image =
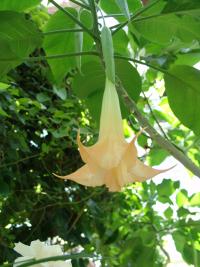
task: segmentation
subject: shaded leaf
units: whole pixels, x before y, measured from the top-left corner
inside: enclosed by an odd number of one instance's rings
[[[64,33],[60,33],[51,35],[46,35],[44,39],[43,47],[47,56],[52,55],[65,54],[75,52],[75,34],[71,32]],[[70,70],[76,66],[76,61],[75,57],[63,57],[63,58],[47,60],[50,66],[54,76],[57,83],[61,83],[64,77]],[[66,28],[67,29],[75,29],[75,23],[65,14],[61,11],[58,11],[52,15],[47,24],[45,28],[45,32],[58,30]],[[73,16],[77,16],[77,11],[72,8],[67,8],[68,12],[70,12]]]
[[[22,0],[18,1],[16,0],[1,0],[0,3],[0,10],[6,10],[19,11],[23,11],[29,8],[33,7],[37,5],[42,1],[40,0]]]
[[[70,32],[61,33],[49,35],[45,35],[43,46],[45,51],[47,55],[55,55],[66,54],[76,52],[77,48],[77,34]],[[70,70],[76,67],[78,62],[75,57],[64,57],[48,60],[48,62],[55,78],[56,83],[60,84],[63,80],[63,79]],[[64,29],[76,29],[77,27],[75,23],[65,14],[61,11],[58,11],[52,15],[47,24],[45,28],[46,32],[50,31],[54,31]],[[93,41],[91,37],[87,33],[83,33],[83,37],[81,34],[81,39],[83,38],[83,42],[82,47],[84,51],[88,50],[92,47]],[[90,27],[91,21],[91,14],[87,11],[81,11],[80,17],[81,21],[87,26],[85,27]],[[73,16],[77,17],[78,15],[77,11],[72,8],[66,8]],[[85,58],[82,58],[83,63]]]
[[[42,40],[42,36],[36,27],[32,22],[25,19],[24,15],[13,11],[0,11],[0,33],[1,31],[0,40],[0,77],[4,76],[8,71],[21,63],[24,59],[24,57],[27,57],[36,47],[40,46]]]
[[[105,84],[105,74],[101,64],[96,61],[92,61],[82,65],[82,75],[78,73],[75,77],[72,87],[77,96],[83,99],[85,99],[88,106],[93,117],[98,121],[100,116],[102,98],[104,90]],[[136,69],[129,63],[125,61],[121,60],[116,60],[115,62],[116,72],[122,83],[131,98],[132,97],[137,102],[141,89],[141,79]],[[128,112],[121,99],[120,102],[123,116],[127,116]]]
[[[169,44],[174,38],[178,38],[182,41],[187,43],[195,40],[199,40],[200,36],[200,32],[199,29],[200,25],[200,21],[195,19],[193,16],[183,16],[181,17],[173,14],[167,15],[159,15],[161,16],[150,17],[143,20],[132,22],[133,25],[141,35],[150,41],[154,43],[165,45]]]

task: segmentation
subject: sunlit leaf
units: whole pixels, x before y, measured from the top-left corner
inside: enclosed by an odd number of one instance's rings
[[[183,66],[175,66],[170,69],[169,74],[165,74],[165,84],[170,106],[172,110],[179,120],[186,126],[194,131],[195,133],[200,134],[200,122],[197,117],[200,111],[200,71],[196,69],[189,66]]]

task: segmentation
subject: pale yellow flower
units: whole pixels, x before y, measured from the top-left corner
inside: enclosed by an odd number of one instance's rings
[[[137,181],[142,182],[166,170],[158,170],[145,165],[137,157],[137,150],[135,144],[137,136],[135,136],[131,142],[127,143],[124,137],[121,112],[120,109],[119,101],[115,86],[112,82],[107,79],[103,98],[100,122],[100,129],[98,141],[95,145],[88,147],[84,146],[81,142],[79,133],[78,132],[77,140],[81,157],[85,164],[85,165],[76,171],[66,176],[61,176],[55,175],[60,178],[72,180],[80,184],[87,186],[92,186],[92,187],[105,185],[110,191],[120,191],[122,187],[129,183]]]
[[[14,250],[23,256],[19,257],[15,260],[14,267],[16,267],[24,263],[28,260],[34,259],[36,260],[49,257],[55,256],[59,256],[63,255],[63,253],[60,246],[58,245],[46,245],[42,242],[40,240],[36,240],[31,242],[30,246],[24,244],[20,242],[15,244]],[[48,262],[45,262],[34,265],[36,267],[72,267],[71,261],[52,261]]]

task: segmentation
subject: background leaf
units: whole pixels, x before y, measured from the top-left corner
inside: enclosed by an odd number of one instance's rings
[[[77,52],[76,49],[77,46],[76,41],[77,41],[76,34],[72,32],[67,32],[65,33],[61,33],[50,35],[46,35],[44,39],[43,47],[47,55],[56,55]],[[47,60],[55,78],[56,84],[60,84],[65,76],[69,71],[77,66],[77,62],[75,57],[63,57],[63,58]],[[65,14],[60,10],[53,14],[45,27],[45,31],[53,31],[61,29],[76,29],[75,23]],[[92,45],[92,41],[88,34],[84,33],[83,36],[83,50],[88,50]],[[87,26],[91,25],[91,15],[89,15],[88,11],[83,11],[80,15],[82,23],[83,22],[87,21]],[[72,8],[66,8],[73,16],[77,17],[78,15],[77,11]],[[84,62],[84,58],[82,58],[82,62]]]
[[[179,39],[184,42],[191,42],[194,40],[200,40],[200,33],[199,29],[200,25],[200,21],[192,16],[177,16],[173,14],[166,14],[158,16],[146,18],[143,20],[133,21],[132,24],[142,36],[154,43],[165,45],[169,44],[175,37]]]
[[[170,106],[173,112],[184,125],[193,130],[196,134],[200,135],[200,122],[197,118],[200,111],[200,71],[196,69],[189,66],[182,66],[180,65],[172,67],[169,71],[170,75],[165,74],[165,85],[169,101]]]
[[[42,36],[34,24],[34,23],[25,19],[24,15],[13,11],[0,11],[0,33],[1,31],[0,40],[0,77],[3,77],[8,71],[21,63],[24,59],[26,57],[32,52],[33,52],[36,47],[39,47],[42,41]]]
[[[74,91],[79,98],[85,99],[88,106],[92,115],[96,121],[99,121],[100,114],[101,108],[101,103],[105,86],[105,76],[104,71],[101,65],[98,61],[94,61],[86,63],[82,67],[82,75],[78,74],[76,75],[72,86]],[[141,80],[139,75],[136,69],[129,63],[125,61],[121,60],[116,60],[115,62],[116,72],[128,94],[137,102],[141,89]],[[128,112],[123,103],[121,99],[120,102],[123,116],[127,116]]]
[[[23,11],[29,8],[33,7],[37,5],[42,1],[40,0],[22,0],[18,1],[16,0],[1,0],[0,3],[0,10],[6,10],[19,11]]]

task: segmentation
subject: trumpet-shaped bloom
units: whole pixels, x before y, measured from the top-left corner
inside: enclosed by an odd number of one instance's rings
[[[137,136],[135,136],[131,142],[127,143],[124,137],[122,119],[118,96],[114,84],[107,79],[103,98],[100,122],[100,129],[98,141],[95,145],[88,147],[84,146],[81,142],[79,133],[78,132],[77,141],[81,157],[85,165],[76,171],[66,176],[61,176],[55,175],[60,178],[72,180],[82,185],[95,187],[96,186],[106,185],[110,191],[120,191],[123,186],[129,183],[137,181],[144,181],[166,170],[158,170],[145,165],[137,157],[137,150],[135,144]]]
[[[19,257],[15,260],[14,267],[16,267],[29,260],[33,259],[38,260],[38,259],[50,257],[55,256],[59,256],[63,255],[61,248],[59,245],[53,245],[49,246],[44,244],[44,243],[39,240],[36,240],[31,242],[30,246],[24,244],[20,242],[15,244],[14,250],[23,256]],[[72,267],[71,262],[72,261],[65,261],[67,262],[61,261],[52,261],[48,262],[45,262],[34,265],[36,267]]]

